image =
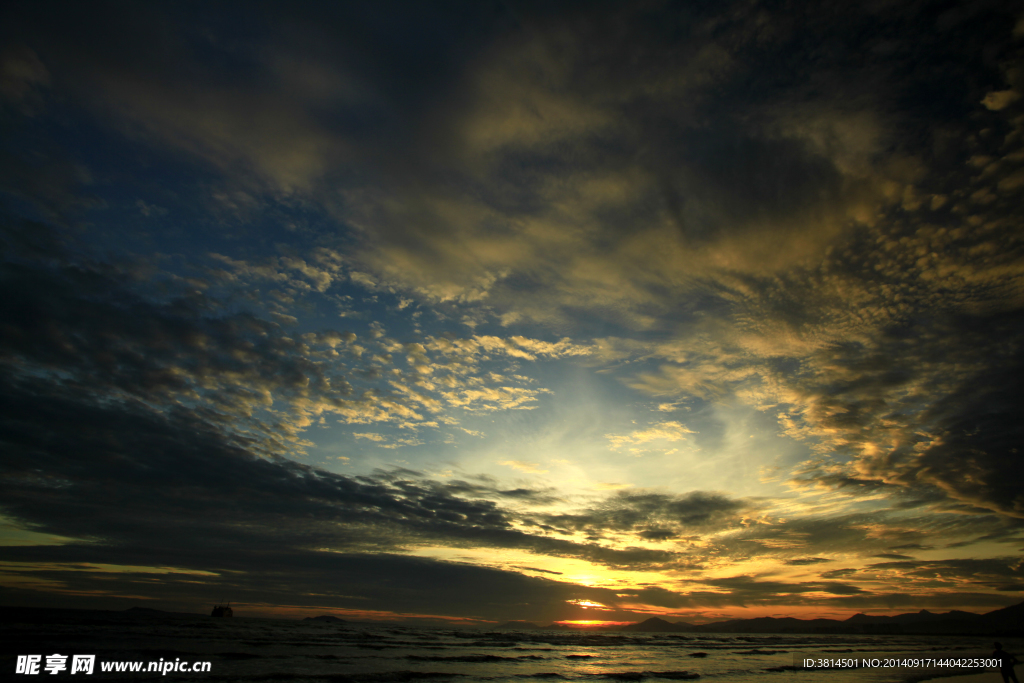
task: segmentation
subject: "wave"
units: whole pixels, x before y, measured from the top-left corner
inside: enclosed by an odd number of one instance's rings
[[[658,678],[672,680],[694,680],[700,678],[700,674],[686,671],[623,671],[619,672],[611,672],[605,673],[589,674],[590,676],[599,678],[615,680],[634,681],[643,680],[647,678]]]
[[[524,655],[516,657],[506,657],[485,654],[482,655],[429,656],[421,655],[407,655],[405,659],[413,661],[435,661],[477,663],[510,662],[514,662],[534,660],[542,660],[547,658],[539,655]]]

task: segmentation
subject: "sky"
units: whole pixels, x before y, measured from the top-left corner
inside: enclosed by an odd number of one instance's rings
[[[200,612],[230,600],[239,615],[417,620],[422,623],[694,621],[763,616],[829,617],[959,609],[984,612],[1021,602],[1024,589],[1024,400],[1024,2],[890,2],[504,2],[7,3],[0,23],[0,604],[118,609],[137,606]]]

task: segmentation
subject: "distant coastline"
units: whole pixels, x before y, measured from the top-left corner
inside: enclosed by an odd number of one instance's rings
[[[1024,637],[1024,602],[982,614],[960,611],[937,613],[925,610],[892,616],[876,616],[857,614],[845,620],[819,619],[804,620],[790,617],[767,617],[728,620],[703,624],[672,622],[656,617],[634,623],[610,626],[575,627],[558,623],[545,625],[519,620],[494,625],[484,624],[473,626],[441,624],[449,628],[474,628],[484,630],[543,630],[605,632],[660,632],[706,634],[721,633],[902,635],[927,635]],[[64,619],[107,621],[127,619],[210,619],[208,614],[165,611],[137,606],[126,610],[108,610],[15,606],[0,606],[0,617],[9,622],[16,621],[41,623],[58,622]],[[431,628],[435,625],[420,620],[414,621],[389,620],[357,621],[343,619],[331,614],[296,619],[343,627],[395,626]]]
[[[892,616],[876,616],[857,614],[845,620],[821,619],[804,620],[791,617],[765,617],[746,619],[737,619],[701,624],[682,622],[672,622],[656,617],[632,624],[602,627],[587,627],[588,631],[711,633],[776,633],[801,634],[921,635],[985,635],[1009,637],[1024,636],[1024,602],[983,614],[961,611],[936,613],[925,610]],[[500,625],[498,629],[568,629],[573,628],[562,624],[543,626],[528,622],[508,622]]]

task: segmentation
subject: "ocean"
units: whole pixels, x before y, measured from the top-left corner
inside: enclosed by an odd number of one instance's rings
[[[255,681],[287,683],[418,681],[491,682],[643,680],[652,682],[693,679],[718,682],[823,681],[842,683],[857,681],[904,682],[957,673],[974,673],[982,669],[891,668],[884,665],[893,658],[986,657],[992,652],[991,638],[937,636],[627,633],[550,630],[506,631],[479,629],[430,628],[239,617],[226,619],[184,615],[146,616],[105,612],[22,610],[0,626],[5,673],[2,680],[78,680]],[[849,670],[793,668],[804,660],[879,660],[880,667]],[[93,673],[70,672],[73,656],[94,655]],[[180,670],[207,661],[209,671]],[[32,655],[38,656],[36,674],[27,673]],[[55,666],[55,674],[43,669],[49,662]],[[1001,681],[998,672],[991,672],[993,683]],[[125,671],[103,670],[124,664]],[[126,670],[138,662],[142,671]],[[156,671],[147,670],[151,661],[158,665]]]

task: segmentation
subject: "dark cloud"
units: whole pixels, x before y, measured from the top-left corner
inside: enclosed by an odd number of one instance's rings
[[[446,482],[443,486],[444,490],[453,495],[506,498],[540,505],[553,503],[559,500],[552,489],[546,489],[542,490],[527,488],[504,489],[491,477],[479,476],[474,483],[462,480],[454,480]],[[417,472],[415,476],[422,476]]]
[[[113,584],[102,570],[66,572],[59,563],[89,563],[135,567],[176,567],[153,593],[154,599],[208,601],[210,591],[256,602],[321,605],[326,601],[352,609],[381,609],[467,615],[487,605],[485,617],[498,618],[507,610],[522,618],[538,618],[515,604],[559,604],[579,593],[577,586],[536,583],[515,574],[389,555],[414,542],[432,541],[453,545],[507,547],[581,558],[612,566],[643,567],[672,560],[672,554],[636,548],[619,550],[527,535],[510,529],[511,516],[489,500],[469,500],[448,494],[441,483],[401,478],[407,471],[379,477],[344,477],[279,458],[253,455],[251,437],[234,436],[186,411],[159,412],[137,401],[96,400],[94,392],[24,380],[6,383],[2,397],[3,489],[5,513],[34,531],[82,540],[61,545],[5,548],[7,561],[36,563],[26,576],[58,583],[58,592],[119,589],[128,592],[148,575],[127,570]],[[499,586],[509,602],[483,598],[484,585]],[[343,585],[336,598],[324,595],[325,587]],[[202,572],[199,589],[192,571]]]
[[[567,599],[607,600],[614,597],[608,590],[582,588],[571,584],[481,567],[384,553],[360,554],[305,551],[283,548],[275,552],[249,552],[244,548],[230,546],[221,553],[210,573],[192,574],[188,567],[195,563],[210,567],[212,558],[201,553],[183,553],[169,566],[180,568],[163,573],[136,571],[129,564],[113,574],[96,565],[140,561],[147,567],[155,558],[152,547],[117,552],[106,547],[11,547],[10,561],[33,564],[33,569],[20,572],[25,579],[53,582],[57,588],[55,600],[67,600],[68,593],[108,593],[132,595],[143,589],[154,604],[175,605],[195,611],[208,609],[207,605],[229,595],[237,603],[384,612],[397,616],[432,615],[489,619],[561,619]],[[29,590],[7,589],[7,599],[46,603],[48,599]],[[72,571],[60,564],[74,562]]]
[[[667,217],[678,226],[682,245],[718,244],[717,261],[760,271],[824,249],[828,240],[844,229],[849,208],[873,194],[874,157],[922,121],[890,121],[911,92],[941,94],[951,89],[926,68],[891,69],[891,51],[918,52],[912,63],[940,59],[956,67],[978,45],[934,38],[927,7],[890,8],[878,13],[814,2],[802,10],[798,25],[789,13],[765,6],[746,22],[727,7],[676,8],[653,22],[647,10],[606,6],[581,13],[557,3],[527,19],[501,5],[392,11],[364,6],[280,8],[249,12],[231,3],[193,13],[162,3],[126,11],[117,3],[57,12],[44,5],[9,10],[7,24],[49,61],[54,81],[120,125],[192,154],[237,177],[252,174],[279,192],[311,193],[332,206],[339,185],[364,197],[338,210],[366,225],[366,262],[389,277],[382,254],[405,255],[408,285],[436,292],[466,290],[508,268],[519,270],[517,282],[554,285],[572,300],[578,289],[544,252],[551,246],[515,228],[519,219],[543,213],[554,177],[574,178],[584,169],[635,180],[633,199],[610,207],[581,207],[596,228],[592,251],[609,253]],[[492,246],[494,224],[521,240],[536,262],[490,260],[481,247]],[[1005,22],[1004,13],[991,9],[972,18],[978,31]],[[960,91],[946,97],[963,110],[982,95]],[[757,255],[732,243],[751,242]],[[397,200],[378,202],[380,192]]]
[[[50,80],[48,71],[39,59],[37,54],[23,44],[10,44],[0,54],[0,94],[5,100],[22,105],[30,98],[34,90],[48,85]]]
[[[508,27],[509,17],[499,6],[483,5],[473,8],[415,8],[398,3],[389,10],[356,5],[335,8],[322,3],[302,8],[252,8],[234,3],[202,9],[159,3],[132,9],[117,1],[96,3],[88,12],[56,5],[10,8],[5,13],[6,33],[29,43],[50,68],[53,84],[113,123],[160,146],[185,151],[236,177],[249,190],[269,189],[277,194],[311,190],[356,157],[392,171],[415,164],[429,149],[414,155],[425,120],[440,99],[449,99],[467,64],[499,30]]]
[[[1019,582],[1024,572],[1024,565],[1019,557],[995,557],[982,559],[969,558],[961,559],[920,561],[922,560],[889,562],[871,564],[869,568],[878,571],[889,571],[898,573],[909,581],[939,581],[951,585],[965,583],[1002,590],[1004,586]]]
[[[360,371],[380,361],[360,344],[381,348],[392,340],[358,340],[353,333],[327,329],[298,334],[294,317],[279,323],[267,319],[275,314],[256,305],[241,311],[229,288],[221,288],[200,277],[180,277],[135,257],[116,263],[91,256],[86,245],[63,246],[47,226],[9,217],[2,230],[7,259],[3,265],[6,291],[19,293],[0,304],[5,338],[0,348],[0,360],[17,373],[62,371],[83,387],[92,387],[98,396],[111,393],[141,397],[153,404],[202,406],[206,418],[234,428],[260,431],[275,452],[302,450],[302,434],[315,420],[333,416],[348,422],[431,422],[424,418],[451,404],[436,388],[422,389],[422,375],[409,361],[407,371],[369,376]],[[494,401],[501,406],[518,405],[539,391],[506,386]],[[504,488],[489,494],[541,503],[551,500],[548,492]],[[271,278],[292,281],[288,273],[246,266]],[[325,274],[301,260],[291,265],[319,277]],[[463,376],[475,367],[471,360],[458,365]],[[472,401],[451,399],[462,405]]]
[[[15,373],[66,373],[65,380],[99,397],[116,394],[137,397],[155,404],[175,404],[179,401],[205,402],[209,418],[225,423],[230,419],[244,420],[271,407],[274,400],[323,402],[336,407],[354,392],[344,377],[329,371],[310,347],[285,335],[277,325],[249,315],[219,316],[216,302],[199,293],[186,291],[162,300],[144,296],[145,286],[129,273],[109,264],[81,259],[59,249],[30,260],[14,258],[3,264],[7,293],[18,292],[3,299],[4,337],[0,360]],[[284,435],[296,432],[280,422],[272,426]],[[24,232],[41,226],[22,225],[15,232]],[[7,238],[15,246],[21,238],[13,235]]]
[[[1017,309],[993,315],[958,316],[930,322],[928,329],[915,325],[892,330],[881,342],[882,348],[868,354],[867,349],[832,349],[830,362],[844,364],[853,380],[815,388],[821,398],[807,418],[823,429],[838,430],[850,435],[853,444],[877,437],[882,428],[879,422],[899,416],[899,431],[905,434],[905,444],[877,457],[862,457],[858,477],[842,472],[815,473],[814,479],[827,486],[857,494],[884,491],[900,496],[893,501],[905,508],[946,503],[977,514],[989,511],[1020,518],[1020,496],[1012,482],[1024,474],[1024,462],[1016,448],[1024,434],[1014,416],[1017,409],[1016,388],[1024,368],[1014,341],[1022,337]],[[929,403],[921,393],[905,391],[913,383],[934,386],[939,399]],[[966,368],[985,366],[972,372],[945,372],[957,363]],[[981,363],[979,349],[990,349]]]
[[[542,518],[545,523],[554,527],[600,534],[604,530],[619,532],[635,532],[637,536],[651,540],[662,540],[677,535],[684,535],[687,529],[707,530],[738,525],[741,512],[752,507],[750,503],[733,499],[718,493],[695,491],[690,493],[676,496],[649,492],[619,492],[610,497],[599,506],[578,514],[547,515]]]
[[[896,555],[905,558],[909,556],[891,552],[894,544],[904,546],[921,545],[919,541],[937,537],[946,538],[969,537],[974,543],[979,535],[994,533],[993,539],[1011,543],[1017,539],[1015,526],[1004,522],[994,515],[937,515],[923,514],[909,515],[901,510],[826,516],[811,515],[787,518],[784,523],[750,524],[715,540],[707,554],[740,559],[759,557],[772,558],[791,566],[809,566],[830,561],[849,561],[854,555],[870,562],[872,557]]]
[[[6,511],[38,531],[76,538],[103,538],[114,547],[151,544],[151,538],[162,538],[167,561],[182,546],[211,549],[243,546],[268,552],[277,547],[386,550],[399,549],[417,539],[460,545],[506,547],[588,559],[613,566],[648,566],[673,560],[673,553],[636,548],[615,549],[523,533],[512,529],[513,516],[492,501],[454,496],[443,483],[408,477],[411,472],[393,471],[370,477],[349,477],[326,472],[276,456],[259,457],[252,437],[225,432],[220,425],[183,410],[157,411],[137,401],[98,400],[92,391],[21,379],[5,386],[3,436],[7,456],[3,462],[7,484]],[[62,424],[60,432],[47,433],[45,425]],[[111,494],[119,501],[117,507],[109,504]]]
[[[827,579],[845,578],[855,574],[860,570],[848,568],[844,568],[821,573],[820,577]]]
[[[530,567],[516,567],[519,569],[555,575],[561,575],[564,573],[554,571],[536,568]]]
[[[795,558],[784,561],[786,565],[805,566],[829,562],[832,561],[828,558],[812,557],[806,557],[804,558]]]
[[[828,602],[834,608],[850,608],[860,610],[883,607],[890,610],[913,611],[921,609],[920,605],[927,605],[929,610],[953,610],[962,609],[966,605],[973,605],[972,609],[982,613],[1008,606],[1006,596],[983,592],[970,592],[896,593],[875,592],[870,594],[860,595],[838,596]]]
[[[1016,388],[1024,378],[1024,358],[1018,353],[1001,364],[974,377],[934,406],[929,413],[941,435],[941,441],[927,449],[921,459],[920,467],[931,474],[934,482],[957,499],[1024,519],[1024,497],[1014,483],[1024,474],[1024,455],[1019,450],[1024,431],[1019,419],[1020,396]],[[1003,333],[1004,321],[986,321],[985,327],[997,334]],[[1016,330],[1009,338],[1019,338],[1020,330]],[[1010,314],[1019,320],[1020,312]]]
[[[637,535],[642,538],[655,541],[666,540],[675,537],[676,533],[674,531],[667,529],[652,528],[640,531]]]
[[[749,576],[737,576],[719,579],[701,580],[701,584],[727,592],[725,595],[703,590],[690,591],[686,594],[699,604],[707,600],[721,604],[723,600],[728,604],[750,605],[769,604],[781,604],[797,602],[822,604],[836,600],[835,596],[846,596],[866,593],[860,588],[853,585],[834,582],[789,582],[764,580]],[[826,594],[830,597],[806,596],[808,594]]]

